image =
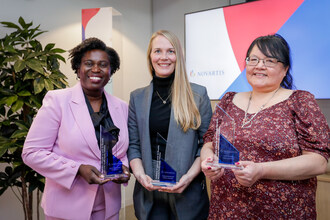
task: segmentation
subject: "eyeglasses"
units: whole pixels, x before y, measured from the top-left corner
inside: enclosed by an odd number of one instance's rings
[[[246,61],[246,65],[250,66],[254,66],[258,65],[259,61],[263,61],[263,64],[267,67],[274,67],[276,66],[278,62],[282,62],[275,58],[270,58],[260,59],[256,57],[247,57],[245,61]]]

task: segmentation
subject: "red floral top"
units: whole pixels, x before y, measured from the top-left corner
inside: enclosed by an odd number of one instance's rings
[[[311,93],[299,90],[293,92],[288,99],[260,111],[251,122],[251,127],[241,127],[245,112],[232,103],[233,98],[236,93],[230,92],[224,95],[218,105],[226,111],[235,122],[235,126],[223,126],[222,121],[225,117],[220,108],[216,108],[214,113],[208,130],[204,136],[204,143],[213,141],[213,146],[215,146],[215,133],[216,123],[220,126],[221,132],[233,132],[233,127],[235,127],[235,136],[234,145],[240,152],[240,160],[257,162],[276,161],[301,155],[303,150],[317,153],[328,159],[330,155],[329,140],[329,127],[324,116]],[[290,181],[270,180],[264,179],[257,181],[252,187],[245,187],[239,184],[231,170],[225,170],[224,175],[219,179],[211,182],[211,201],[209,215],[209,219],[316,219],[315,201],[316,187],[317,182],[315,178],[297,181]],[[247,114],[249,120],[253,114]]]

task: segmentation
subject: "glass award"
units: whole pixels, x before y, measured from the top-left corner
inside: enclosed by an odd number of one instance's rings
[[[122,163],[116,156],[118,152],[117,153],[117,148],[116,144],[118,141],[119,129],[115,127],[116,128],[113,128],[108,131],[101,125],[100,126],[100,139],[101,161],[101,172],[104,176],[104,179],[117,179],[123,177],[128,177],[128,175],[123,173],[122,164]]]
[[[165,160],[161,158],[160,145],[168,145],[167,141],[157,132],[157,136],[156,140],[157,146],[157,159],[156,164],[155,179],[150,183],[154,185],[154,186],[171,187],[175,185],[176,183],[176,172]]]
[[[215,146],[215,151],[216,159],[213,163],[208,163],[208,165],[221,168],[232,169],[241,169],[243,168],[234,164],[239,161],[239,152],[232,143],[234,143],[235,137],[235,122],[233,118],[225,111],[218,105],[216,107],[219,111],[220,121],[220,125],[218,118],[216,123]]]

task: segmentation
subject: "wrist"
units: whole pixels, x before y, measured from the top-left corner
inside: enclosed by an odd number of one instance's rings
[[[259,179],[264,179],[265,173],[265,164],[263,163],[259,163]]]

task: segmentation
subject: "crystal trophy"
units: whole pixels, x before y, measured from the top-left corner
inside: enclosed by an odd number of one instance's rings
[[[122,163],[116,156],[118,152],[116,144],[118,141],[119,130],[118,128],[114,128],[107,131],[101,124],[100,126],[100,139],[101,161],[101,172],[104,176],[104,179],[112,179],[110,180],[117,179],[123,177],[128,177],[128,175],[124,173],[123,174]]]
[[[161,144],[168,145],[167,141],[157,132],[157,136],[156,140],[157,146],[157,154],[156,171],[155,180],[154,180],[150,183],[155,186],[170,187],[174,186],[176,183],[176,172],[165,160],[161,158],[160,146]]]
[[[234,164],[239,161],[239,152],[232,143],[234,143],[235,137],[235,122],[233,118],[217,104],[216,108],[218,108],[221,123],[218,125],[219,120],[217,119],[216,127],[215,146],[215,151],[216,159],[213,163],[208,163],[208,165],[221,168],[232,169],[244,169],[241,167]]]

